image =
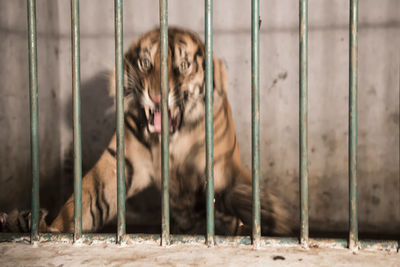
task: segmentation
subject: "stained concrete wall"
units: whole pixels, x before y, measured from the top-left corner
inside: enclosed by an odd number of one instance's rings
[[[360,2],[359,59],[359,206],[360,232],[373,232],[398,233],[400,217],[399,144],[400,0],[365,0]],[[348,1],[310,0],[309,67],[309,88],[310,216],[311,232],[326,231],[346,231],[348,223],[347,137],[348,133]],[[280,194],[280,198],[289,203],[294,220],[298,220],[298,0],[261,0],[261,7],[261,149],[262,177]],[[49,208],[52,216],[72,190],[72,174],[71,153],[72,131],[70,27],[70,1],[41,0],[37,2],[38,38],[41,187],[41,206]],[[28,72],[26,0],[0,2],[0,180],[0,210],[9,210],[16,207],[29,207],[30,191],[30,166]],[[114,126],[113,101],[107,94],[107,76],[114,63],[114,50],[113,1],[99,0],[81,0],[81,53],[82,99],[83,167],[86,171],[95,163],[113,133]],[[250,4],[245,1],[221,1],[214,2],[214,53],[226,63],[229,76],[229,94],[243,160],[250,167],[250,128]],[[124,37],[125,47],[144,32],[158,25],[158,1],[124,0]],[[203,2],[193,0],[177,0],[169,2],[169,23],[190,28],[203,36],[204,30]]]

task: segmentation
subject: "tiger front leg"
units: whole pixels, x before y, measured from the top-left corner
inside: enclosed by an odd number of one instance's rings
[[[114,218],[117,212],[117,191],[116,168],[116,162],[115,147],[115,134],[109,146],[110,147],[105,150],[97,163],[82,180],[82,232],[93,232],[100,229]],[[125,157],[125,176],[126,198],[130,197],[147,187],[151,183],[150,175],[140,169],[135,170],[134,166],[140,166],[141,161],[147,160],[143,153],[137,153],[138,149],[127,142]],[[74,231],[74,195],[72,195],[64,205],[55,220],[53,221],[48,230],[52,232],[68,232],[70,233]],[[136,159],[131,155],[137,155],[140,159]],[[130,136],[126,136],[126,140],[129,141]]]
[[[82,231],[86,232],[91,231],[95,231],[101,227],[115,216],[116,212],[116,201],[113,201],[116,197],[115,160],[109,152],[105,151],[98,162],[96,164],[87,174],[82,181]],[[48,229],[52,232],[66,232],[70,233],[74,231],[74,193],[64,205],[54,221],[52,223]]]

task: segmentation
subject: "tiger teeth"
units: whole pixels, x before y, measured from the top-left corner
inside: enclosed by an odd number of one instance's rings
[[[148,126],[149,130],[151,133],[155,132],[155,128],[154,125],[149,124]]]
[[[145,108],[145,113],[148,120],[150,119],[155,112],[155,111],[149,108]]]
[[[173,108],[170,109],[171,118],[176,118],[179,114],[179,108],[177,107]]]

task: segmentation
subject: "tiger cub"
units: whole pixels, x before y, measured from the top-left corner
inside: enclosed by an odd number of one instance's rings
[[[206,219],[205,190],[206,186],[205,165],[205,86],[204,82],[205,64],[205,46],[197,34],[181,28],[168,28],[168,78],[169,92],[168,101],[170,141],[169,145],[170,157],[170,200],[171,233],[201,234],[206,232]],[[161,130],[160,93],[160,30],[156,29],[145,34],[138,40],[132,44],[124,56],[125,133],[125,156],[126,198],[132,197],[151,185],[161,188],[161,155],[160,134]],[[239,233],[240,225],[246,228],[251,227],[252,210],[251,177],[241,162],[239,148],[235,133],[231,110],[227,96],[227,80],[225,68],[220,59],[214,58],[213,63],[214,86],[213,90],[215,206],[215,230],[216,234],[234,235]],[[115,134],[97,163],[84,177],[82,183],[82,226],[84,232],[96,231],[116,216],[117,211],[116,166],[116,138]],[[262,190],[261,195],[262,234],[287,235],[291,232],[290,220],[286,210],[273,195]],[[47,227],[42,227],[41,231],[62,232],[74,232],[74,196],[72,195],[62,208],[55,220]],[[113,76],[111,80],[110,92],[115,92]]]

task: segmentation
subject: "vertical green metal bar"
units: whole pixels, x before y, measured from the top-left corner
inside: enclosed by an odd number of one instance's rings
[[[309,234],[308,199],[308,0],[300,0],[299,5],[300,8],[299,13],[299,21],[300,19],[299,28],[299,50],[300,58],[299,56],[300,82],[300,101],[299,105],[300,109],[300,127],[299,131],[300,141],[300,205],[301,210],[300,215],[301,224],[300,233],[300,244],[307,245]]]
[[[30,97],[30,113],[31,145],[31,161],[32,183],[32,204],[31,211],[32,215],[31,228],[31,242],[38,241],[39,239],[39,211],[40,207],[39,194],[39,146],[38,123],[38,85],[37,62],[37,42],[36,19],[36,0],[27,0],[28,12],[28,28],[29,50],[29,75]]]
[[[349,44],[350,48],[349,53],[349,58],[350,62],[349,67],[349,199],[350,197],[349,206],[349,219],[350,223],[349,240],[349,248],[354,249],[358,247],[358,181],[357,142],[357,106],[358,82],[357,84],[358,76],[358,0],[350,0],[350,25],[349,29],[350,35],[350,40]]]
[[[72,55],[72,78],[73,100],[73,122],[74,128],[73,132],[74,148],[74,240],[76,241],[80,239],[82,234],[82,199],[81,195],[82,189],[82,163],[81,154],[82,156],[81,147],[81,110],[80,87],[80,30],[79,7],[79,0],[71,0],[71,33]]]
[[[123,0],[114,0],[115,8],[115,58],[116,80],[116,103],[117,145],[117,195],[118,193],[117,202],[118,209],[117,214],[117,242],[120,244],[124,242],[126,233],[125,212],[125,163],[124,148],[125,150],[124,141],[124,107],[123,102],[124,78],[123,55]]]
[[[206,69],[205,76],[206,98],[206,166],[207,188],[206,192],[207,216],[207,229],[206,242],[208,246],[214,246],[214,240],[215,231],[214,226],[214,181],[213,150],[213,49],[213,37],[212,26],[213,22],[212,18],[213,14],[213,0],[205,0],[205,57],[206,55],[205,62]]]
[[[168,109],[168,0],[160,0],[160,33],[161,45],[160,49],[161,51],[160,55],[161,69],[161,105],[162,127],[162,139],[161,143],[162,149],[162,232],[161,245],[165,246],[169,245],[170,241],[169,193],[169,132]]]
[[[257,248],[260,244],[261,229],[260,206],[260,149],[260,115],[259,92],[259,0],[252,0],[252,13],[251,17],[252,23],[252,36],[251,41],[252,49],[251,53],[252,63],[252,193],[252,200],[253,206],[252,210],[253,214],[252,237],[253,245]]]

